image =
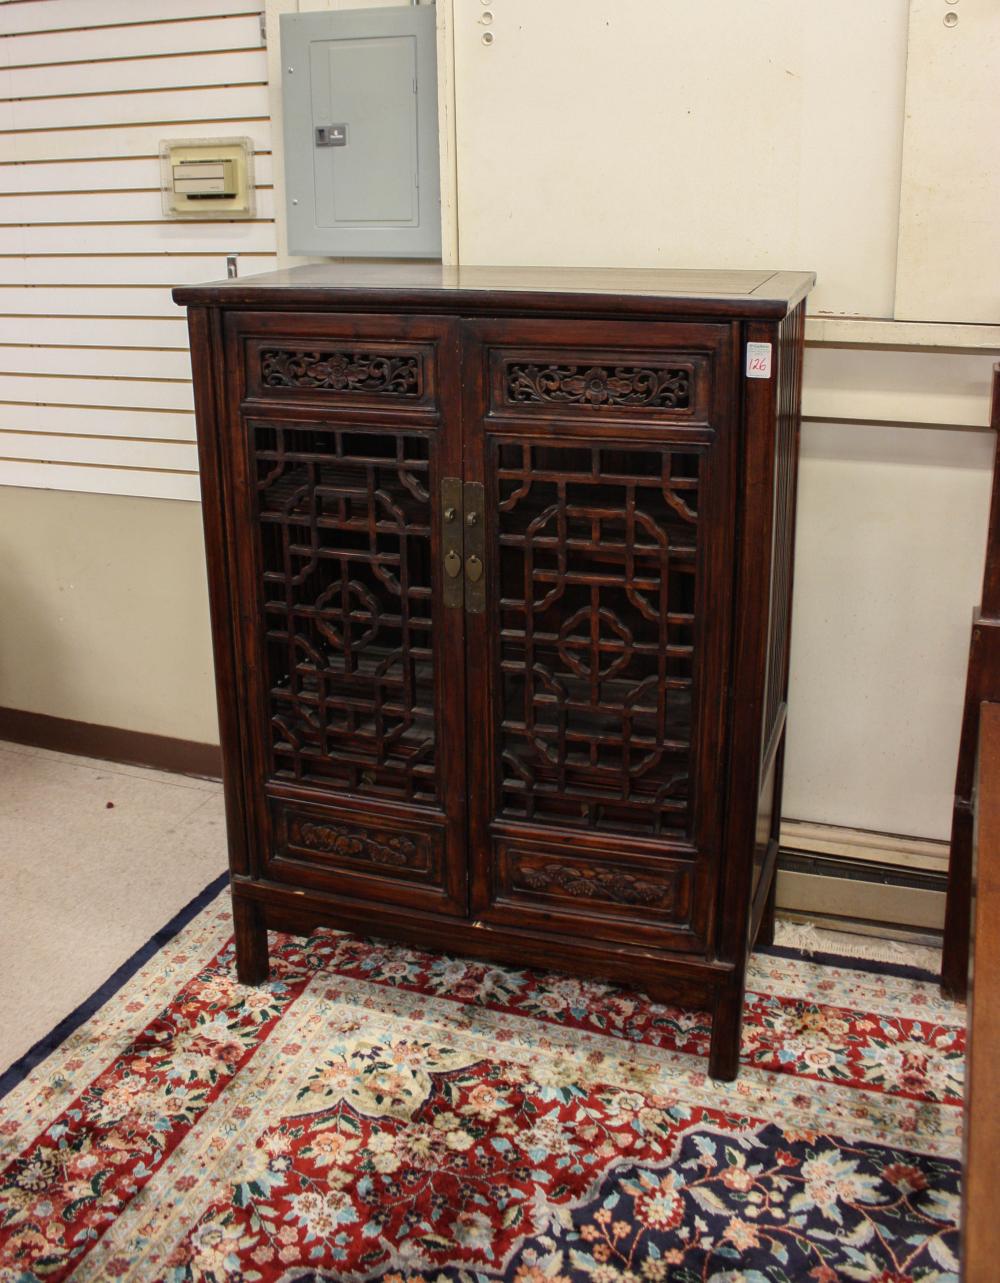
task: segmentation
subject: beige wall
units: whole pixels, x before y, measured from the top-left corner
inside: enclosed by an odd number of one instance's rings
[[[0,628],[0,706],[207,743],[217,742],[217,733],[200,505],[188,502],[10,487],[0,491],[0,599],[5,603]]]
[[[459,254],[465,263],[820,269],[810,310],[867,316],[892,315],[906,64],[907,0],[839,0],[834,4],[803,4],[798,0],[712,0],[712,4],[656,0],[497,0],[486,45],[481,4],[454,0]]]
[[[915,426],[810,422],[803,425],[796,555],[789,726],[784,808],[786,818],[937,839],[948,839],[972,607],[979,598],[994,439],[989,432]]]

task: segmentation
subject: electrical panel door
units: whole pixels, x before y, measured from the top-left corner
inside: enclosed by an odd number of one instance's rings
[[[435,257],[440,254],[440,214],[436,90],[435,12],[433,5],[281,15],[286,190],[290,252],[300,254]]]

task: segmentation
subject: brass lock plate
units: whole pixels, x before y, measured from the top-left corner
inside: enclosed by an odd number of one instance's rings
[[[481,613],[485,610],[486,598],[485,561],[485,493],[482,483],[465,483],[464,492],[464,516],[465,538],[464,542],[466,579],[465,596],[466,610],[470,613]]]
[[[443,604],[450,608],[461,608],[463,604],[463,541],[464,537],[463,506],[463,484],[460,478],[444,477],[441,483],[441,501],[442,561],[444,572],[442,579]]]

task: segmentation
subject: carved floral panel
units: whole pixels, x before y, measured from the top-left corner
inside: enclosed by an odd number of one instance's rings
[[[690,364],[648,365],[544,364],[521,361],[507,361],[504,365],[505,398],[509,404],[540,403],[561,403],[595,407],[621,407],[638,406],[670,410],[688,410],[692,402],[693,369]]]
[[[633,870],[579,862],[565,863],[513,852],[511,856],[511,889],[628,906],[639,906],[659,910],[663,915],[672,916],[677,897],[676,874],[668,873],[653,879]]]
[[[423,374],[422,357],[418,354],[399,355],[361,350],[309,350],[263,349],[260,354],[262,385],[267,388],[284,387],[356,393],[372,393],[418,400],[423,394]]]
[[[330,821],[321,821],[294,815],[288,823],[288,840],[291,847],[350,860],[356,860],[393,869],[407,869],[425,871],[429,865],[429,840],[425,834],[408,835],[394,831]]]

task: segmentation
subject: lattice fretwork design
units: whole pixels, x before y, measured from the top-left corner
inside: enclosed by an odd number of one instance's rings
[[[505,817],[559,823],[596,831],[682,836],[691,835],[691,747],[700,453],[694,448],[552,444],[509,442],[497,446],[502,693],[500,812]]]
[[[257,478],[272,735],[272,769],[279,778],[318,781],[349,792],[428,802],[436,800],[432,625],[430,457],[428,439],[416,434],[336,430],[303,424],[254,424],[250,430]]]

